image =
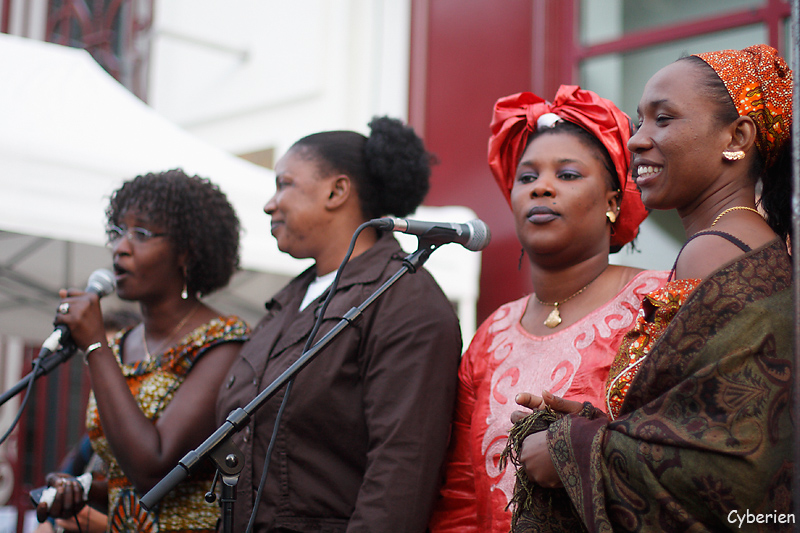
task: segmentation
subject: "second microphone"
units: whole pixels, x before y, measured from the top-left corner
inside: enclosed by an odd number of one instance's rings
[[[459,244],[472,251],[479,251],[487,247],[491,239],[491,235],[488,225],[481,220],[477,219],[464,223],[438,222],[431,222],[389,217],[384,217],[371,220],[373,226],[379,229],[400,232],[415,235],[433,244],[439,245],[454,242]]]

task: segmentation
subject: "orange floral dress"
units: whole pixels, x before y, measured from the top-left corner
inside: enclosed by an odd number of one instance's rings
[[[214,469],[198,472],[180,484],[149,513],[141,508],[137,492],[118,464],[103,431],[95,399],[92,392],[87,409],[87,427],[94,451],[108,464],[109,517],[108,532],[182,532],[215,531],[219,514],[219,505],[206,503],[203,496],[210,489]],[[121,364],[121,347],[128,330],[118,333],[111,347],[130,389],[140,408],[149,419],[155,422],[173,398],[176,391],[195,364],[207,350],[221,343],[246,341],[249,333],[247,325],[236,316],[217,318],[197,328],[170,349],[151,361],[144,360],[128,365]]]
[[[642,363],[689,296],[702,280],[698,279],[681,279],[668,282],[662,287],[646,295],[639,310],[634,327],[625,337],[618,353],[610,368],[606,389],[605,409],[611,420],[616,420],[628,390]]]

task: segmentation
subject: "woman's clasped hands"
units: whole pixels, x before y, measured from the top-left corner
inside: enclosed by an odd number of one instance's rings
[[[540,486],[547,488],[557,488],[564,487],[551,459],[547,444],[547,438],[545,430],[530,435],[524,439],[519,459],[524,466],[529,479]],[[515,399],[516,403],[521,406],[534,411],[549,407],[558,414],[566,415],[578,413],[582,407],[582,403],[557,397],[544,390],[541,397],[530,393],[519,393]],[[528,410],[516,410],[511,415],[511,422],[515,424],[530,414]]]

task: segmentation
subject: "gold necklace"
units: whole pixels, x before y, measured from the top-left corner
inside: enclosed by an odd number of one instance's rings
[[[721,217],[730,212],[736,210],[744,210],[751,211],[761,216],[762,216],[760,212],[753,208],[748,207],[744,206],[735,206],[725,210],[716,217],[710,226],[712,227],[719,221]]]
[[[603,274],[607,267],[606,267],[594,278],[587,284],[567,298],[559,302],[549,303],[542,301],[534,292],[534,297],[541,305],[548,306],[553,306],[554,308],[549,314],[543,323],[546,326],[551,329],[557,327],[562,321],[558,307],[560,305],[579,295]]]
[[[199,302],[195,306],[178,324],[170,333],[166,339],[160,343],[156,351],[158,352],[167,342],[171,340],[174,335],[184,326],[192,315],[198,310],[200,306]],[[142,331],[142,338],[146,356],[146,362],[149,363],[153,360],[147,344],[145,327],[143,324]]]

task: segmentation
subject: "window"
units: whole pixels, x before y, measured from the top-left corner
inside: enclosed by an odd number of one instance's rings
[[[603,55],[586,59],[580,66],[579,84],[613,101],[624,111],[635,118],[637,106],[645,84],[650,77],[662,67],[685,55],[729,48],[742,48],[754,44],[767,42],[766,28],[762,25],[753,25],[720,32],[705,34],[691,38],[673,41],[651,47],[636,49],[629,52]]]
[[[613,101],[631,117],[636,117],[636,108],[646,82],[657,70],[683,55],[727,48],[743,48],[752,44],[765,43],[777,48],[785,55],[789,48],[789,19],[791,12],[789,4],[784,0],[580,0],[577,24],[578,29],[576,58],[579,85]],[[631,256],[623,252],[612,257],[612,262],[654,269],[669,269],[685,237],[679,218],[674,211],[652,212],[642,226],[635,246],[643,253]]]
[[[695,21],[706,18],[728,15],[733,12],[764,7],[766,0],[724,0],[720,1],[674,0],[581,0],[580,19],[580,36],[583,45],[590,45],[616,38],[625,33],[637,32],[666,25],[672,25]]]

